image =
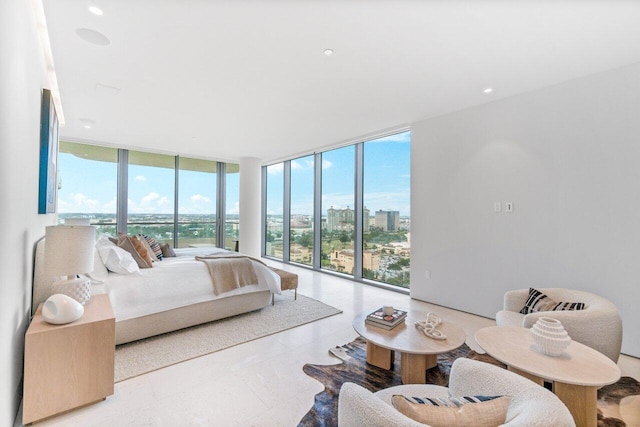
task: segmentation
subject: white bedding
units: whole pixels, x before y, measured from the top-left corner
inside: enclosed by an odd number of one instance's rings
[[[197,303],[219,299],[235,295],[267,290],[280,294],[280,277],[260,262],[252,260],[258,280],[257,284],[244,286],[217,296],[213,292],[213,287],[210,275],[204,262],[195,260],[193,256],[225,251],[221,249],[208,248],[204,253],[202,249],[191,251],[177,251],[179,256],[154,263],[154,268],[140,269],[140,273],[128,274],[122,274],[110,273],[102,286],[104,292],[108,293],[118,321],[125,320],[186,306]]]

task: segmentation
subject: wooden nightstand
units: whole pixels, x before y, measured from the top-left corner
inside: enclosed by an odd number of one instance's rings
[[[108,296],[104,294],[94,296],[86,303],[83,318],[65,325],[52,325],[43,320],[41,314],[42,304],[38,309],[26,333],[25,346],[23,408],[23,423],[27,424],[81,406],[103,400],[114,392],[115,317]]]

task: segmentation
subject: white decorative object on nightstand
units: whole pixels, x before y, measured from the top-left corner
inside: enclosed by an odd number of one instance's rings
[[[70,323],[81,318],[84,312],[84,307],[76,300],[64,294],[54,294],[45,301],[42,308],[42,316],[45,321],[52,324],[65,324]]]

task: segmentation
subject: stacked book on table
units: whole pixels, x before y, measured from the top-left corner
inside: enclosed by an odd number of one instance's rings
[[[402,310],[394,309],[393,314],[389,315],[385,315],[382,308],[380,308],[369,314],[365,319],[365,323],[372,326],[379,327],[385,329],[390,330],[394,328],[405,321],[408,312]]]

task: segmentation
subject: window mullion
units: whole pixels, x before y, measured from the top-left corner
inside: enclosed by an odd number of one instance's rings
[[[262,189],[261,198],[261,206],[262,204],[261,213],[261,233],[262,239],[261,248],[261,255],[263,256],[267,255],[266,252],[266,233],[267,229],[266,225],[267,217],[267,166],[262,166],[262,174],[261,185]]]
[[[179,219],[179,181],[180,161],[179,156],[175,156],[175,160],[174,187],[174,206],[173,239],[173,247],[178,247],[178,241]]]
[[[356,280],[362,280],[363,256],[363,181],[364,159],[364,143],[358,143],[355,147],[355,177],[354,181],[355,191],[355,218],[354,241],[354,270],[353,275]]]
[[[321,256],[322,236],[321,232],[322,222],[322,153],[315,153],[314,158],[314,202],[313,229],[314,240],[313,238],[313,267],[316,271],[321,269]]]
[[[222,248],[226,248],[226,169],[226,163],[218,162],[216,167],[217,175],[217,195],[216,224],[216,246]]]
[[[291,160],[284,162],[283,175],[283,228],[283,261],[287,263],[290,259],[290,228],[291,220],[290,222],[291,214],[290,192],[291,184]]]
[[[117,180],[117,196],[116,219],[116,232],[127,234],[128,201],[128,150],[124,149],[118,149]]]

